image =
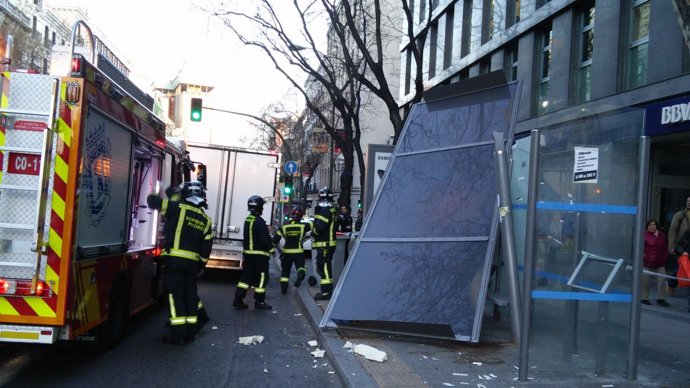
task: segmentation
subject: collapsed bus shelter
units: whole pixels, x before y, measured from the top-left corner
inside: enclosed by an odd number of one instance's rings
[[[640,312],[639,299],[642,269],[641,235],[646,214],[648,139],[643,136],[644,110],[609,110],[605,113],[580,117],[555,125],[546,125],[512,142],[511,127],[518,85],[504,86],[418,104],[413,108],[361,231],[320,326],[344,328],[478,342],[493,259],[500,254],[503,275],[500,281],[499,293],[516,289],[510,273],[505,277],[508,245],[498,249],[500,219],[512,212],[521,290],[518,298],[510,296],[511,315],[517,311],[520,343],[520,379],[526,381],[530,363],[538,362],[551,366],[541,373],[616,373],[634,381],[637,372]],[[494,132],[505,134],[512,163],[508,208],[499,203],[500,180],[494,151],[501,149],[492,138]]]

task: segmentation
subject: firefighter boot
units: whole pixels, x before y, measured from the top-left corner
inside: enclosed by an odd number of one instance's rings
[[[319,292],[321,293],[317,293],[314,297],[314,300],[318,301],[321,300],[330,300],[331,298],[331,293],[327,292]]]
[[[272,306],[262,301],[261,302],[257,301],[254,306],[256,310],[272,310]]]
[[[162,341],[167,344],[181,346],[186,344],[185,338],[181,337],[171,334],[167,334],[162,337]]]
[[[236,297],[232,305],[233,308],[238,309],[247,309],[248,307],[248,305],[244,303],[242,299]]]
[[[304,279],[305,277],[305,272],[301,271],[298,271],[297,276],[297,278],[294,284],[295,287],[299,287]]]

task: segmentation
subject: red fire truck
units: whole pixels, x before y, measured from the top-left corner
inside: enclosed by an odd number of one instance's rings
[[[71,75],[65,77],[6,70],[0,78],[0,341],[36,343],[53,343],[60,340],[84,340],[108,347],[117,343],[127,318],[154,302],[160,291],[160,270],[157,258],[160,229],[159,214],[146,206],[146,195],[189,179],[191,165],[184,149],[166,140],[164,123],[134,98],[83,56],[73,53]]]

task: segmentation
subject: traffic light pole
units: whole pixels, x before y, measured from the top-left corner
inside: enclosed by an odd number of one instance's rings
[[[287,144],[285,139],[280,131],[272,124],[266,120],[260,117],[250,114],[223,109],[208,107],[204,106],[203,109],[208,110],[216,111],[241,116],[253,119],[260,122],[265,125],[269,127],[276,135],[280,139],[282,144]],[[286,152],[286,160],[293,160],[291,152],[288,147],[284,147]]]

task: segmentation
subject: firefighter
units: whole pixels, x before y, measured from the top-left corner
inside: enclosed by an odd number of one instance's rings
[[[210,320],[210,319],[201,299],[197,296],[197,308],[198,308],[196,329],[195,327],[194,332],[199,332]],[[180,186],[170,187],[166,190],[166,194],[170,201],[174,201],[178,202],[182,201],[182,197],[181,193],[182,189],[181,184]],[[204,269],[206,263],[200,262],[200,269],[198,273],[199,278],[203,272],[203,267]],[[208,206],[206,202],[205,193],[204,195],[204,201],[200,204],[204,209],[208,209]],[[170,322],[169,319],[166,323],[166,327],[170,328]],[[203,186],[203,181],[199,180]]]
[[[330,300],[333,288],[332,265],[333,256],[336,246],[337,210],[332,206],[333,194],[329,188],[325,187],[320,190],[318,195],[319,201],[315,210],[313,229],[310,234],[313,240],[312,245],[312,249],[317,249],[316,262],[316,266],[317,272],[321,278],[320,282],[321,292],[314,296],[314,300]]]
[[[147,201],[148,207],[160,211],[166,218],[163,231],[165,239],[163,255],[164,271],[163,288],[168,296],[171,333],[164,335],[163,342],[170,344],[181,345],[194,340],[198,330],[198,307],[200,303],[197,294],[197,272],[205,266],[209,257],[213,241],[211,230],[212,220],[204,213],[203,206],[205,199],[204,188],[200,182],[185,182],[180,193],[182,201],[163,199],[156,194],[149,195]],[[165,192],[173,198],[174,190],[169,189]]]
[[[237,309],[247,309],[248,305],[243,301],[250,286],[254,287],[255,310],[271,310],[272,306],[265,302],[265,296],[266,286],[269,280],[269,264],[270,256],[275,250],[272,243],[272,239],[265,221],[261,216],[265,202],[261,196],[255,195],[248,198],[248,209],[250,213],[247,217],[244,224],[243,247],[244,269],[236,289],[235,298],[232,306]]]
[[[295,287],[299,287],[306,276],[306,269],[304,251],[302,241],[311,228],[309,224],[301,222],[303,215],[302,209],[298,207],[294,207],[291,213],[291,218],[278,229],[273,239],[273,243],[276,245],[280,242],[281,238],[285,240],[282,250],[281,259],[281,277],[280,279],[281,293],[286,295],[288,287],[290,275],[293,263],[297,271],[297,278],[294,284]]]

